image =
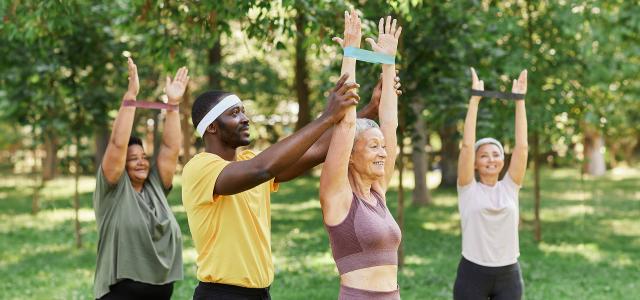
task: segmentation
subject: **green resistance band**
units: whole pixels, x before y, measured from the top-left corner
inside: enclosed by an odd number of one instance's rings
[[[393,56],[376,52],[365,50],[359,48],[351,47],[344,47],[344,56],[354,58],[358,60],[372,63],[385,64],[395,64],[395,56]]]

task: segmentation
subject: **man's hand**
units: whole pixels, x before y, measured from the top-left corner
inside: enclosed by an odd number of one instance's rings
[[[128,89],[124,96],[124,100],[136,100],[137,96],[139,92],[139,82],[137,70],[137,66],[136,66],[133,61],[129,56],[128,61],[128,79],[129,83],[128,85]]]
[[[380,101],[382,90],[382,74],[373,90],[371,99],[367,105],[361,109],[358,113],[358,118],[366,118],[374,120],[378,117],[378,108]],[[400,89],[401,85],[399,75],[394,78],[395,83],[394,87],[398,96],[399,96],[403,93]],[[396,76],[400,72],[396,68]]]
[[[327,107],[322,116],[330,119],[332,123],[337,123],[343,118],[348,108],[357,104],[360,98],[355,90],[359,86],[356,82],[345,83],[349,75],[345,73],[341,77],[336,84],[336,85],[330,92],[328,99]]]
[[[340,44],[341,48],[349,47],[353,47],[360,48],[361,38],[361,21],[354,9],[352,9],[350,13],[345,10],[345,21],[344,40],[339,37],[334,37],[332,40]]]
[[[173,80],[171,80],[170,76],[166,76],[166,85],[164,91],[168,98],[168,103],[174,105],[178,105],[183,97],[185,91],[189,80],[188,71],[187,67],[182,67],[177,71],[175,76]]]

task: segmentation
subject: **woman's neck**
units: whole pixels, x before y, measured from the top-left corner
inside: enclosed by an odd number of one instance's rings
[[[353,191],[359,198],[367,201],[371,203],[373,198],[371,192],[372,185],[374,181],[366,178],[362,176],[358,173],[352,169],[349,169],[349,180],[351,187]]]
[[[498,181],[498,176],[496,175],[484,175],[480,174],[479,176],[480,178],[480,182],[485,185],[490,186],[495,186]]]

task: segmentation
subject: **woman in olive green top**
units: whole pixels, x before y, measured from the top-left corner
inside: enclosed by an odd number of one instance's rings
[[[167,202],[166,196],[171,189],[180,147],[181,135],[179,115],[177,110],[167,110],[165,118],[163,137],[156,163],[149,163],[139,138],[130,137],[135,113],[135,106],[124,106],[120,107],[106,151],[97,175],[95,192],[93,198],[99,237],[96,270],[94,282],[94,296],[99,299],[170,299],[173,289],[173,282],[182,279],[182,242],[180,230]],[[179,104],[189,79],[187,68],[179,69],[174,79],[168,77],[165,92],[171,105]],[[129,57],[128,61],[129,81],[128,90],[123,97],[123,101],[135,101],[139,90],[137,67]]]

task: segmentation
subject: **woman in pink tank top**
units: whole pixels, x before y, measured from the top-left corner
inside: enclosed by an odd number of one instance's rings
[[[351,108],[342,120],[334,128],[330,144],[322,171],[320,182],[320,198],[324,221],[329,235],[333,256],[339,271],[341,284],[339,299],[400,299],[397,281],[397,251],[401,237],[399,228],[386,206],[385,193],[394,170],[396,155],[396,129],[398,124],[397,109],[397,84],[394,88],[395,64],[382,64],[382,85],[380,101],[378,110],[380,126],[370,119],[356,119],[355,107]],[[401,29],[391,17],[379,21],[379,33],[377,42],[370,38],[366,39],[375,52],[395,56]],[[351,13],[345,12],[345,26],[344,39],[334,38],[343,47],[359,47],[361,38],[360,19],[352,9]],[[343,57],[342,69],[341,73],[350,75],[348,81],[355,82],[355,58]]]

